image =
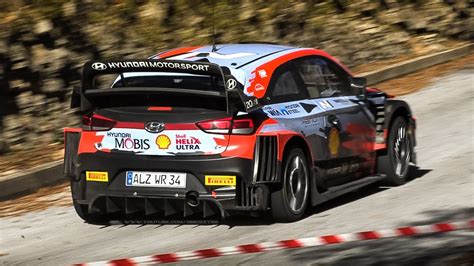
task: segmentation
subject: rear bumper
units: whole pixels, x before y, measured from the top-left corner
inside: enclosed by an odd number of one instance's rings
[[[137,213],[148,215],[158,215],[166,217],[172,215],[185,217],[198,214],[207,217],[215,215],[223,217],[233,211],[250,211],[265,210],[267,206],[268,190],[265,185],[257,185],[251,186],[253,174],[253,160],[233,157],[209,156],[177,156],[173,157],[155,156],[138,156],[129,154],[97,152],[95,153],[86,153],[78,155],[71,184],[73,198],[80,204],[87,205],[89,213],[121,213],[127,215]],[[126,171],[141,171],[185,172],[187,176],[186,188],[173,188],[125,187]],[[236,187],[205,186],[205,175],[229,175],[236,176],[237,183]],[[108,182],[96,182],[86,181],[86,171],[100,171],[108,173]],[[198,192],[199,206],[190,206],[185,200],[189,192]]]

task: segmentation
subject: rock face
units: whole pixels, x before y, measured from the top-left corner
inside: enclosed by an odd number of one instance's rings
[[[210,2],[190,1],[148,1],[144,0],[124,1],[55,0],[46,5],[36,4],[32,1],[18,1],[10,7],[0,7],[0,153],[12,150],[25,150],[31,147],[62,141],[62,127],[78,125],[78,115],[68,108],[72,86],[79,84],[81,67],[87,60],[105,58],[145,58],[161,50],[182,45],[206,44],[211,42],[211,30],[214,23],[216,42],[265,41],[321,48],[334,55],[350,67],[356,65],[416,53],[420,50],[435,51],[449,48],[453,40],[473,41],[474,37],[474,9],[472,1],[413,0],[409,1],[398,0],[360,1],[353,0],[257,1],[217,1],[213,9]]]

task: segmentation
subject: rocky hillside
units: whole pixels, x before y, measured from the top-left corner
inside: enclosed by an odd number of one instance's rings
[[[413,55],[446,49],[462,41],[472,41],[474,37],[474,2],[467,0],[366,0],[244,1],[228,0],[222,1],[148,0],[46,0],[42,1],[26,0],[0,1],[0,152],[27,150],[32,147],[62,141],[61,127],[77,124],[78,118],[68,107],[71,87],[79,82],[81,66],[86,60],[104,58],[144,58],[161,50],[183,45],[207,44],[211,42],[211,32],[214,24],[217,42],[266,41],[321,48],[334,55],[350,67],[374,61]]]

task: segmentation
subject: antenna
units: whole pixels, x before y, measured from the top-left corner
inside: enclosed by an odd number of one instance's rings
[[[215,15],[214,17],[215,9],[215,0],[212,0],[212,20],[211,18],[212,24],[212,47],[211,52],[216,52],[217,50],[215,38]]]

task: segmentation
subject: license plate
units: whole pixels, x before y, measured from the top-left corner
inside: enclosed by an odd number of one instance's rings
[[[126,174],[125,186],[144,187],[149,187],[172,188],[186,188],[186,173],[162,172],[149,172],[131,171],[127,171]]]

